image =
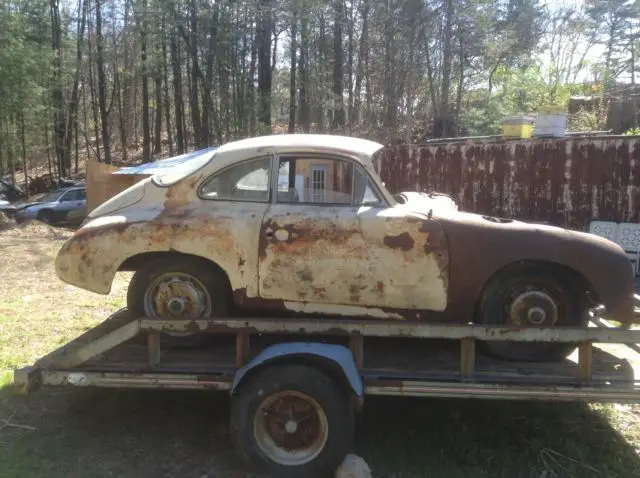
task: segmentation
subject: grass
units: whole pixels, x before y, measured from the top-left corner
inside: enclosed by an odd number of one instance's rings
[[[37,228],[0,232],[0,262],[3,276],[0,285],[0,478],[27,477],[209,477],[234,478],[259,476],[239,462],[229,442],[227,395],[205,392],[142,391],[102,389],[46,389],[28,396],[16,395],[10,385],[13,369],[28,364],[91,327],[122,306],[127,277],[117,277],[114,292],[107,298],[62,284],[53,273],[53,260],[66,233]],[[463,400],[367,398],[358,434],[357,451],[369,463],[376,478],[443,477],[539,478],[640,477],[640,406],[600,405]]]

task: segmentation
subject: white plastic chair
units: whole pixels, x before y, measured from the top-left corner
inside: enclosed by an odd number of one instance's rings
[[[634,223],[620,223],[618,231],[617,243],[623,248],[634,265],[634,270],[636,274],[638,273],[640,261],[640,224]]]

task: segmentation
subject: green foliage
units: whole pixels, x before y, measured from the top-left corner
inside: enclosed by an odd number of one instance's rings
[[[625,131],[624,135],[636,136],[640,136],[640,127],[635,127],[637,128],[632,128],[626,131]]]

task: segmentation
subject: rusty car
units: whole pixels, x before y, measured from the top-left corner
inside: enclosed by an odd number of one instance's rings
[[[541,327],[588,326],[590,308],[605,306],[609,317],[628,324],[633,316],[634,273],[625,252],[615,243],[585,232],[462,211],[449,196],[416,192],[389,193],[374,167],[383,145],[364,139],[336,135],[284,134],[238,140],[204,152],[133,185],[91,211],[82,227],[63,245],[56,258],[56,273],[62,281],[99,294],[109,294],[117,271],[134,271],[127,293],[127,307],[138,316],[162,318],[224,317],[244,311],[355,319],[364,317],[390,320]],[[486,343],[490,353],[511,360],[557,360],[567,356],[575,346],[562,343],[524,343],[505,340]],[[181,331],[170,336],[183,343],[195,343],[198,333]]]

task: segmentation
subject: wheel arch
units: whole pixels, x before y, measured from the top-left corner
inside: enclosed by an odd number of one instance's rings
[[[149,262],[154,261],[172,259],[185,259],[191,261],[200,262],[205,264],[210,267],[216,268],[224,277],[231,293],[231,284],[229,276],[225,270],[218,264],[212,260],[202,256],[176,251],[152,251],[148,252],[143,252],[130,256],[121,263],[116,271],[136,271]]]
[[[589,294],[591,300],[596,304],[599,299],[592,283],[579,271],[565,264],[559,262],[539,259],[525,259],[506,264],[494,271],[483,284],[476,298],[474,307],[473,322],[478,324],[479,318],[479,311],[480,305],[488,287],[493,281],[500,277],[518,273],[525,270],[534,268],[545,269],[550,272],[562,275],[567,280],[572,280],[576,281],[576,288]]]
[[[364,392],[364,387],[362,379],[358,372],[352,353],[347,347],[340,345],[320,343],[298,342],[275,344],[266,348],[246,365],[237,371],[232,384],[231,395],[236,394],[248,379],[269,366],[291,364],[306,365],[317,369],[338,382],[343,390],[348,394],[354,394],[360,398]]]

